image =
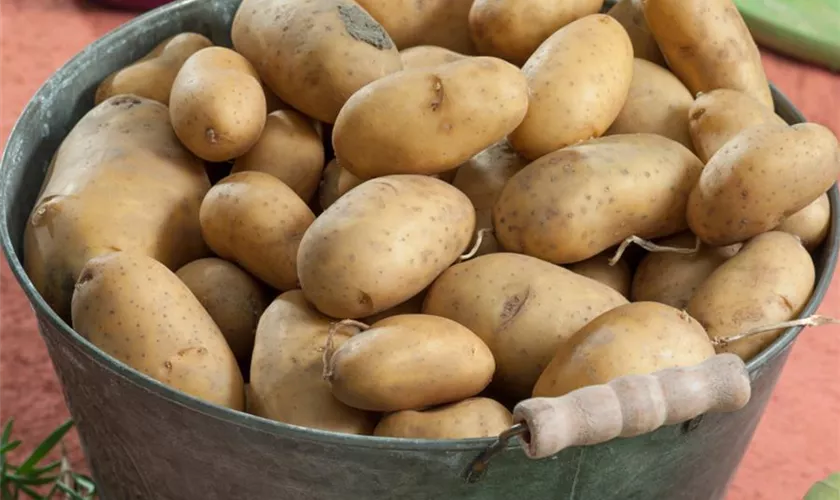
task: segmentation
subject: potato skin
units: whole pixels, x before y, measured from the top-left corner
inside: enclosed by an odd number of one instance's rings
[[[319,204],[324,211],[346,192],[362,183],[362,180],[355,176],[339,165],[337,159],[333,158],[325,167],[323,173],[323,177],[320,185],[319,198]]]
[[[831,221],[831,207],[827,193],[823,193],[820,197],[799,211],[784,220],[775,230],[786,232],[798,237],[805,248],[809,251],[814,251],[823,243],[829,232]]]
[[[111,97],[123,94],[130,94],[154,100],[168,105],[172,86],[178,72],[184,63],[191,55],[200,50],[213,45],[211,41],[203,35],[196,33],[185,32],[166,39],[160,43],[149,53],[134,63],[113,73],[103,80],[97,88],[95,95],[95,105]]]
[[[167,107],[159,102],[133,96],[117,96],[106,100],[89,111],[73,128],[63,141],[54,158],[24,231],[24,267],[35,287],[54,311],[66,320],[70,318],[70,304],[74,285],[84,264],[92,257],[116,250],[125,250],[151,256],[173,270],[210,253],[201,236],[198,220],[199,205],[210,185],[203,163],[181,145],[172,130]]]
[[[200,222],[205,241],[218,256],[236,263],[260,280],[281,291],[297,288],[296,256],[302,235],[316,218],[307,205],[287,186],[275,177],[262,172],[247,171],[233,174],[223,179],[211,188],[200,207]]]
[[[522,68],[530,90],[528,111],[523,121],[508,137],[512,147],[528,160],[535,160],[548,153],[578,142],[601,136],[608,128],[624,106],[632,79],[633,63],[632,47],[626,32],[617,21],[606,15],[594,14],[570,23],[549,37],[528,60]]]
[[[571,340],[561,346],[534,386],[533,397],[557,397],[586,386],[604,384],[620,376],[652,373],[667,368],[693,366],[713,356],[715,351],[701,324],[685,312],[666,305],[653,302],[636,302],[615,308],[596,318],[574,334]]]
[[[373,411],[395,411],[424,408],[460,400],[477,395],[490,383],[495,367],[493,355],[480,338],[463,326],[446,318],[422,314],[392,316],[373,324],[369,330],[350,337],[329,359],[327,365],[333,396],[351,407]]]
[[[357,177],[365,179],[392,174],[436,174],[451,170],[492,144],[502,139],[520,123],[528,108],[528,88],[524,77],[516,67],[500,59],[484,57],[473,57],[441,66],[400,72],[367,85],[349,99],[336,120],[333,132],[333,146],[340,164]]]
[[[608,10],[607,14],[617,20],[626,30],[632,43],[634,56],[651,62],[666,68],[666,62],[646,22],[642,6],[642,0],[619,0],[613,7]]]
[[[90,259],[82,270],[72,298],[72,325],[75,330],[111,356],[139,371],[175,389],[214,404],[240,410],[244,408],[243,379],[233,353],[215,323],[189,289],[173,272],[151,257],[131,252],[114,252]]]
[[[785,218],[801,210],[828,190],[840,174],[840,152],[837,139],[829,129],[818,124],[802,123],[790,127],[776,124],[757,125],[740,133],[722,147],[709,161],[691,193],[687,209],[687,219],[691,230],[707,244],[719,246],[740,242],[777,227]]]
[[[373,434],[377,436],[418,439],[428,439],[441,440],[495,437],[513,425],[513,417],[509,410],[501,404],[492,399],[481,397],[476,397],[447,405],[422,411],[406,410],[389,414],[380,421]]]
[[[508,253],[494,253],[451,266],[437,279],[428,292],[422,312],[452,319],[470,329],[484,341],[493,353],[497,367],[492,384],[493,389],[511,398],[523,399],[529,396],[535,382],[559,346],[569,339],[573,333],[599,314],[626,303],[626,299],[610,287],[552,264],[524,255]]]
[[[260,318],[250,372],[249,411],[259,416],[294,425],[343,433],[368,435],[372,433],[377,419],[377,415],[347,406],[333,397],[329,383],[323,379],[323,353],[329,335],[331,320],[321,314],[308,303],[300,290],[292,290],[282,294],[273,301]],[[340,346],[356,332],[352,327],[336,329],[332,339],[335,346]]]
[[[402,69],[396,46],[378,23],[353,0],[243,0],[234,18],[231,33],[234,48],[254,64],[263,81],[280,99],[309,116],[326,123],[333,123],[339,111],[349,97],[358,90],[373,81]]]
[[[297,267],[301,286],[309,301],[325,314],[338,318],[361,318],[383,311],[404,302],[424,289],[462,254],[471,242],[475,225],[475,211],[465,195],[447,183],[427,176],[395,175],[370,180],[348,192],[321,214],[303,236],[298,253]]]
[[[726,88],[744,91],[772,110],[773,101],[758,49],[744,20],[731,0],[643,0],[642,5],[646,21],[671,69],[694,95],[720,88]]]
[[[626,260],[621,259],[614,265],[610,265],[611,254],[602,253],[583,261],[569,265],[567,269],[577,274],[584,276],[608,286],[618,292],[623,296],[629,298],[633,274],[632,270]]]
[[[433,67],[442,65],[462,60],[469,57],[451,50],[442,47],[431,45],[422,45],[401,50],[400,53],[403,69],[413,69]]]
[[[714,339],[736,335],[754,327],[763,326],[796,318],[804,308],[813,291],[815,280],[815,270],[811,257],[794,236],[780,231],[771,231],[757,236],[746,243],[738,254],[719,267],[699,288],[689,303],[687,311],[704,326],[710,338]],[[780,329],[736,341],[717,351],[734,353],[747,361],[771,344],[784,330]]]
[[[494,208],[493,216],[496,238],[505,249],[534,256],[558,264],[574,263],[590,258],[634,235],[647,239],[667,236],[686,229],[685,208],[689,193],[699,178],[703,165],[687,148],[672,140],[654,134],[627,134],[600,138],[554,152],[530,164],[518,173],[507,183]]]

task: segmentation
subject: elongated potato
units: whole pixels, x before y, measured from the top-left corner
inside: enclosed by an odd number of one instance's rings
[[[171,269],[176,269],[193,260],[206,256],[209,252],[201,236],[198,220],[199,206],[210,185],[203,163],[181,145],[172,130],[167,107],[159,102],[133,96],[117,96],[106,100],[91,110],[74,126],[57,151],[24,231],[24,267],[35,287],[54,311],[66,320],[70,318],[70,304],[74,285],[84,264],[93,257],[116,250],[124,250],[151,256]]]
[[[333,145],[340,164],[356,176],[363,179],[398,173],[435,174],[451,170],[492,144],[502,139],[520,123],[528,108],[528,89],[525,79],[516,67],[500,59],[484,57],[473,57],[441,66],[400,72],[372,83],[353,95],[339,113],[333,132]]]
[[[615,308],[599,316],[573,335],[571,340],[560,347],[534,387],[533,397],[557,397],[586,386],[604,384],[616,378],[627,375],[650,374],[666,368],[693,366],[713,356],[715,351],[701,324],[685,312],[666,305],[653,302],[637,302]]]
[[[214,404],[240,410],[244,408],[243,379],[235,358],[222,333],[187,286],[170,270],[153,258],[134,252],[114,252],[90,259],[81,271],[72,300],[72,325],[75,330],[111,356],[139,371],[175,389]]]
[[[525,167],[508,182],[495,206],[493,216],[496,238],[505,249],[530,255],[559,264],[573,263],[590,258],[633,235],[648,239],[667,236],[686,229],[685,209],[689,193],[699,178],[703,165],[687,148],[672,140],[654,134],[631,134],[605,137],[563,149],[545,156]]]
[[[352,0],[243,0],[234,18],[231,33],[234,48],[254,64],[262,79],[279,98],[309,116],[326,123],[333,123],[339,111],[349,97],[370,82],[402,69],[399,54],[389,35],[368,13]]]
[[[335,397],[349,406],[372,411],[395,411],[424,408],[469,398],[481,392],[489,383],[495,368],[494,356],[480,338],[463,326],[446,318],[421,314],[392,316],[373,324],[369,330],[354,335],[333,353],[327,353],[326,373]]]
[[[427,176],[395,175],[370,180],[348,192],[321,214],[305,233],[300,244],[297,267],[301,286],[309,301],[325,314],[338,318],[361,318],[386,310],[409,299],[423,290],[461,255],[470,243],[475,225],[475,211],[465,195],[447,183]]]
[[[413,69],[433,67],[462,60],[469,57],[451,50],[442,47],[431,45],[422,45],[400,50],[400,56],[402,63],[404,69]]]
[[[293,290],[284,293],[275,299],[260,318],[250,370],[249,408],[258,416],[298,426],[354,434],[372,434],[376,421],[375,414],[349,407],[333,397],[329,383],[323,379],[323,352],[328,343],[331,321],[308,304],[300,290]],[[357,331],[353,327],[335,329],[331,342],[338,348]]]
[[[642,0],[619,0],[613,7],[608,10],[607,14],[617,20],[627,31],[633,47],[634,56],[652,62],[666,68],[666,62],[645,20],[642,5]]]
[[[823,126],[811,123],[798,124],[791,127],[771,123],[755,126],[742,132],[723,146],[708,162],[696,186],[692,190],[687,209],[688,224],[693,232],[709,245],[720,246],[740,242],[777,227],[785,218],[801,210],[828,190],[840,174],[840,152],[837,139],[831,131]]]
[[[819,247],[828,235],[831,222],[831,208],[828,196],[825,192],[813,202],[801,210],[783,220],[776,230],[786,232],[798,237],[807,250],[812,251]]]
[[[752,328],[790,320],[798,316],[811,296],[815,281],[815,269],[809,254],[794,236],[784,232],[772,231],[757,236],[745,244],[739,253],[720,266],[699,288],[689,303],[687,311],[703,325],[712,339],[724,338],[742,333]],[[778,329],[736,341],[717,351],[734,353],[747,361],[771,344],[784,330]]]
[[[505,407],[491,398],[477,397],[424,411],[406,410],[389,414],[380,421],[374,432],[375,436],[439,440],[495,437],[513,425],[512,413]]]
[[[203,201],[200,210],[200,222],[205,241],[218,256],[236,263],[264,282],[281,291],[296,288],[298,279],[296,263],[297,253],[303,234],[316,218],[305,203],[285,184],[273,176],[262,172],[247,171],[230,175],[212,187]]]
[[[598,315],[628,302],[623,296],[608,286],[549,263],[524,255],[508,253],[496,253],[483,256],[452,266],[437,279],[428,292],[423,312],[451,319],[467,327],[482,339],[494,354],[497,368],[492,385],[493,389],[509,397],[521,399],[528,397],[535,382],[559,346],[569,339],[572,334]]]
[[[693,95],[721,88],[725,88],[744,91],[772,110],[773,102],[758,48],[747,26],[732,0],[643,0],[642,5],[646,21],[671,69],[686,85]]]
[[[629,265],[625,259],[621,259],[614,265],[609,264],[612,255],[605,253],[601,253],[589,259],[566,266],[569,270],[577,274],[587,277],[610,287],[618,292],[625,297],[630,297],[630,290],[633,277],[633,273]]]
[[[362,180],[355,176],[339,165],[335,158],[328,163],[324,169],[319,194],[319,204],[324,211],[346,192],[362,183]]]

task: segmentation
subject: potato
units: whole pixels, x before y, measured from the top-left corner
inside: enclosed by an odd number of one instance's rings
[[[395,315],[373,324],[367,331],[354,335],[333,353],[327,353],[326,373],[335,397],[349,406],[370,411],[396,411],[423,408],[461,400],[476,395],[488,385],[495,369],[494,358],[487,346],[470,330],[449,319],[424,314]]]
[[[508,253],[496,253],[483,256],[452,266],[437,279],[429,290],[423,309],[423,313],[449,318],[467,327],[485,342],[495,357],[497,369],[493,379],[492,388],[505,396],[521,399],[528,397],[535,382],[557,349],[576,331],[599,314],[626,303],[626,299],[610,287],[552,264],[524,255]]]
[[[359,318],[369,316],[398,305],[422,291],[463,253],[471,241],[475,225],[474,209],[465,195],[447,183],[427,176],[395,175],[370,180],[349,191],[320,215],[303,236],[298,253],[297,268],[301,286],[309,301],[325,314],[337,318]]]
[[[346,406],[333,397],[329,383],[323,377],[323,352],[328,342],[331,320],[321,314],[308,304],[300,290],[293,290],[284,293],[275,299],[260,318],[250,370],[250,382],[249,407],[258,416],[294,425],[351,434],[372,434],[376,422],[375,414]],[[338,328],[330,341],[336,346],[340,346],[356,332],[351,328]]]
[[[507,184],[494,208],[493,218],[496,238],[505,249],[530,255],[559,264],[575,263],[590,258],[615,245],[632,235],[647,239],[667,236],[686,229],[685,208],[689,193],[699,178],[703,165],[687,148],[672,140],[654,134],[630,134],[605,137],[566,148],[547,155],[532,163],[516,174]]]
[[[469,57],[445,48],[431,45],[423,45],[408,48],[400,51],[400,56],[402,63],[403,69],[413,69],[433,67],[462,60]]]
[[[689,303],[687,311],[703,325],[711,339],[717,339],[737,335],[755,327],[764,326],[796,318],[804,308],[813,291],[815,280],[815,269],[809,254],[794,236],[784,232],[772,231],[754,237],[744,245],[740,252],[716,269],[708,279],[703,282]],[[784,330],[778,329],[736,341],[718,351],[735,353],[747,361],[771,344]]]
[[[625,297],[629,297],[633,274],[627,261],[623,259],[618,260],[615,265],[610,265],[611,254],[602,253],[583,261],[569,265],[567,268],[574,273],[587,277],[610,287],[618,292]]]
[[[195,296],[209,314],[224,336],[234,354],[239,361],[244,363],[249,359],[253,350],[255,333],[259,319],[269,302],[266,292],[262,284],[234,264],[218,258],[204,258],[192,262],[180,268],[176,274]]]
[[[758,125],[744,131],[728,142],[709,160],[697,184],[691,193],[687,209],[688,224],[693,232],[709,245],[721,246],[743,241],[776,227],[787,217],[801,210],[828,190],[840,174],[840,152],[837,139],[829,129],[818,124],[804,123],[791,126],[772,124]]]
[[[203,35],[196,33],[185,32],[166,39],[160,43],[149,53],[134,63],[113,73],[100,83],[96,90],[94,103],[99,104],[112,96],[130,94],[154,100],[168,105],[172,86],[177,74],[184,63],[195,52],[213,45],[211,41]]]
[[[402,69],[398,51],[388,34],[368,13],[352,0],[243,0],[234,18],[231,33],[234,48],[254,64],[262,79],[279,98],[305,114],[325,123],[333,123],[340,109],[351,95],[369,83]]]
[[[776,230],[783,231],[798,237],[807,250],[814,251],[822,244],[829,232],[831,220],[831,207],[827,193],[823,194],[804,208],[783,220]]]
[[[151,257],[133,251],[105,253],[88,261],[80,274],[72,299],[72,325],[75,330],[109,355],[139,371],[177,390],[214,404],[240,410],[244,408],[243,379],[234,356],[222,333],[187,286],[169,269]]]
[[[633,75],[627,99],[621,111],[605,134],[610,135],[636,133],[653,133],[675,140],[690,149],[694,147],[689,131],[688,121],[690,108],[694,102],[691,94],[679,80],[666,69],[646,60],[635,58],[633,65]]]
[[[320,185],[319,200],[321,208],[325,210],[346,192],[362,183],[362,180],[355,176],[339,165],[337,159],[332,159],[325,167],[323,173],[323,178]]]
[[[642,6],[647,24],[671,69],[689,89],[693,95],[721,88],[740,90],[749,94],[773,110],[773,101],[758,49],[747,26],[732,0],[642,0]]]
[[[469,29],[478,52],[483,55],[499,57],[519,66],[523,65],[542,43],[559,29],[580,18],[599,12],[603,4],[603,0],[569,0],[560,2],[549,0],[475,0],[469,12]]]
[[[665,67],[666,62],[645,20],[642,5],[642,0],[619,0],[614,6],[607,11],[607,15],[616,19],[627,31],[631,41],[635,57],[643,59]]]
[[[269,114],[260,138],[248,152],[236,159],[231,173],[246,171],[260,171],[273,175],[285,183],[302,199],[309,201],[318,189],[325,161],[323,144],[319,135],[308,118],[293,110],[281,110]]]
[[[499,59],[484,57],[473,57],[441,66],[400,72],[367,85],[349,99],[336,120],[333,132],[333,144],[337,158],[343,167],[361,179],[401,173],[424,174],[437,174],[453,169],[487,147],[502,139],[520,123],[528,108],[528,89],[525,79],[516,67]]]
[[[628,34],[617,21],[606,15],[594,14],[570,23],[549,37],[526,62],[522,69],[530,89],[530,100],[527,113],[523,121],[508,138],[514,149],[527,159],[534,160],[548,153],[578,142],[602,135],[617,117],[626,101],[633,75],[633,52]]]
[[[81,118],[62,142],[53,160],[24,231],[24,267],[34,286],[54,311],[65,320],[70,319],[70,304],[74,285],[82,268],[90,258],[116,250],[124,250],[151,256],[173,270],[210,253],[202,238],[198,221],[199,204],[210,186],[203,164],[181,145],[172,130],[167,107],[159,102],[133,96],[117,96],[104,101]]]
[[[743,92],[729,89],[716,89],[698,96],[690,108],[688,115],[689,119],[688,123],[694,149],[699,158],[705,163],[726,143],[742,131],[755,125],[766,123],[775,123],[781,125],[787,123],[772,110],[751,96]]]
[[[218,256],[236,263],[260,280],[281,291],[297,288],[297,276],[296,257],[302,236],[315,218],[308,206],[287,186],[275,177],[262,172],[247,171],[230,175],[212,187],[203,201],[200,210],[200,222],[205,241]]]
[[[417,439],[428,439],[441,440],[495,437],[513,425],[513,418],[509,410],[495,400],[482,397],[474,397],[459,402],[422,411],[406,410],[389,414],[380,421],[373,434],[377,436]]]
[[[742,245],[737,244],[724,247],[711,247],[703,244],[696,254],[684,254],[668,252],[651,252],[644,257],[637,268],[632,283],[631,298],[634,302],[651,301],[662,303],[683,310],[700,285],[722,264],[737,253]],[[697,238],[689,232],[685,232],[656,242],[660,245],[678,248],[695,248]]]
[[[267,108],[265,94],[255,70],[245,58],[232,50],[221,47],[210,47],[201,50],[189,57],[180,70],[173,84],[170,99],[170,114],[174,130],[181,142],[196,155],[208,161],[219,162],[230,160],[247,152],[259,139],[266,121]]]

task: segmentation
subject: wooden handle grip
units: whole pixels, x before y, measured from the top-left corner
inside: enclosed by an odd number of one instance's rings
[[[514,409],[514,423],[524,422],[530,432],[520,439],[528,457],[537,459],[553,455],[568,447],[598,444],[619,437],[631,437],[651,432],[662,426],[687,421],[707,412],[730,412],[743,408],[749,401],[751,394],[750,380],[744,363],[737,355],[727,353],[716,355],[693,367],[667,369],[648,375],[631,375],[618,378],[604,385],[588,386],[556,398],[534,398],[520,402]]]

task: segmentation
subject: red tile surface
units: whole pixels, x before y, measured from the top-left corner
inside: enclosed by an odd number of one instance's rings
[[[805,331],[794,348],[766,414],[732,486],[728,500],[784,500],[800,498],[810,485],[840,467],[840,356],[839,327]],[[0,0],[0,76],[0,141],[4,143],[18,114],[39,85],[64,62],[96,38],[130,18],[129,14],[87,7],[72,0]],[[42,341],[37,333],[34,317],[23,295],[4,261],[0,267],[0,420],[16,419],[19,437],[31,444],[42,438],[68,416],[61,393]],[[840,135],[840,76],[770,54],[764,54],[768,75],[812,121],[827,125]],[[838,317],[840,313],[840,280],[835,273],[833,286],[822,307],[822,313]],[[75,440],[71,455],[80,461],[81,455]]]

